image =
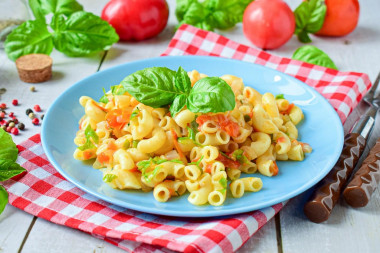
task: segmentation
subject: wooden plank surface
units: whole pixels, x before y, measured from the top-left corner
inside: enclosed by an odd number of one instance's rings
[[[357,210],[350,208],[345,203],[339,203],[328,222],[324,224],[314,224],[306,220],[302,212],[302,207],[308,193],[303,194],[289,202],[281,213],[281,231],[276,231],[275,220],[270,221],[238,251],[243,252],[298,252],[302,251],[313,252],[380,252],[380,244],[378,240],[380,232],[380,195],[377,189],[369,206]],[[32,223],[33,217],[13,207],[8,206],[0,219],[0,252],[17,252],[25,238],[22,252],[122,252],[120,249],[84,233],[39,219]],[[14,64],[6,58],[4,53],[0,51],[0,87],[6,87],[8,91],[0,100],[9,104],[16,97],[24,106],[13,108],[18,117],[25,122],[29,120],[24,113],[25,103],[31,107],[37,102],[46,109],[60,93],[74,83],[95,72],[99,65],[102,54],[86,58],[68,58],[57,52],[52,53],[54,61],[54,78],[50,83],[36,84],[37,92],[33,93],[29,91],[30,84],[23,83],[18,79]],[[380,8],[380,2],[373,0],[361,1],[361,15],[358,28],[351,34],[342,38],[324,38],[312,36],[313,44],[328,53],[335,62],[340,70],[347,71],[353,70],[368,73],[373,81],[378,71],[380,55],[380,48],[378,43],[380,39],[380,18],[377,12]],[[177,22],[174,16],[175,0],[169,0],[170,14],[169,22],[164,32],[157,37],[149,40],[137,43],[118,43],[109,52],[101,68],[103,69],[127,62],[145,58],[158,56],[163,52],[174,33],[174,27]],[[269,52],[282,56],[290,57],[297,48],[302,45],[294,36],[285,46]],[[237,27],[221,33],[225,36],[241,43],[253,46],[242,34],[242,25],[236,26]],[[99,14],[107,0],[79,0],[84,6],[86,10]],[[30,124],[28,130],[14,139],[17,143],[40,131],[40,127],[35,127]],[[276,232],[280,232],[282,241],[281,248],[277,248]],[[289,4],[293,9],[302,1],[298,0],[288,0]],[[24,237],[31,227],[27,238]]]

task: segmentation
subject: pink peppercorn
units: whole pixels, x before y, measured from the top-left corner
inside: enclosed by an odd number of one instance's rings
[[[19,105],[18,104],[18,100],[17,99],[13,99],[15,100],[12,100],[12,104],[15,106]]]
[[[34,125],[38,125],[39,123],[39,119],[38,118],[34,118],[32,121],[32,122]]]
[[[19,134],[19,130],[15,127],[14,126],[11,130],[11,133],[14,135],[18,135]]]
[[[7,132],[10,133],[13,127],[8,126],[6,129]]]
[[[12,118],[14,117],[14,113],[12,112],[10,112],[8,116]]]
[[[4,118],[5,117],[5,113],[4,112],[0,112],[0,118]]]
[[[6,125],[7,123],[7,121],[5,120],[1,120],[0,123],[0,125]]]
[[[5,103],[1,103],[0,105],[0,109],[6,109],[7,107]]]
[[[34,109],[36,112],[40,112],[41,110],[40,106],[39,105],[35,105],[34,108]]]

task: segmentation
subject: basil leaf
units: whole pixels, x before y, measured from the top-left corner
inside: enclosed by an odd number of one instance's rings
[[[114,85],[116,86],[112,86],[111,89],[111,93],[114,95],[123,95],[126,91],[123,86],[119,85]]]
[[[140,112],[139,108],[137,107],[132,113],[130,117],[130,121],[134,118],[138,116]]]
[[[335,64],[326,53],[314,46],[308,45],[307,46],[303,46],[297,49],[294,53],[292,57],[292,59],[303,61],[308,63],[317,65],[337,70],[337,68]]]
[[[219,180],[219,184],[225,189],[227,188],[227,179],[223,177]]]
[[[189,93],[191,89],[191,82],[189,77],[186,71],[181,67],[180,66],[176,73],[175,80],[175,85],[177,89],[184,92],[185,94],[189,94]]]
[[[5,51],[7,54],[8,58],[14,61],[21,56],[34,53],[48,54],[48,55],[52,52],[53,48],[52,38],[51,35],[47,29],[46,24],[41,20],[34,20],[32,21],[27,21],[22,24],[15,29],[8,35],[4,45]]]
[[[0,185],[0,214],[4,211],[6,204],[7,206],[8,200],[8,194],[4,187]]]
[[[52,19],[51,26],[54,31],[53,38],[53,42],[56,49],[69,56],[84,56],[96,52],[109,49],[111,45],[119,40],[119,38],[113,27],[109,25],[110,24],[99,17],[91,13],[82,11],[79,11],[71,14],[66,20],[63,14],[54,15]]]
[[[15,162],[17,158],[18,154],[18,150],[10,135],[5,131],[1,128],[0,129],[0,159],[5,160],[9,160],[13,162]]]
[[[103,177],[103,181],[107,183],[109,183],[113,181],[113,180],[117,178],[117,175],[111,174],[107,174]]]
[[[237,23],[242,22],[244,11],[248,4],[252,2],[252,0],[210,0],[205,2],[205,6],[209,9],[212,14],[213,19],[215,26],[215,28],[220,29],[228,29],[234,27]]]
[[[83,6],[79,4],[76,0],[38,0],[33,2],[39,2],[39,4],[43,14],[45,15],[50,13],[57,14],[63,14],[67,16],[75,12],[83,10]]]
[[[89,149],[96,148],[96,147],[93,142],[97,143],[99,142],[99,138],[95,131],[92,129],[90,125],[88,125],[85,130],[86,143],[78,148],[79,150],[83,151]],[[91,140],[92,138],[92,142]]]
[[[203,113],[214,112],[223,112],[233,110],[235,106],[235,96],[231,88],[225,81],[218,77],[207,77],[203,78],[196,82],[191,91],[187,100],[187,108],[191,111],[195,113],[199,112]]]
[[[170,104],[174,101],[175,97],[184,93],[175,86],[175,80],[176,72],[165,67],[153,67],[151,68],[146,68],[142,70],[136,72],[126,77],[121,83],[124,88],[127,92],[133,96],[140,102],[146,105],[156,108],[162,107]]]
[[[316,33],[322,28],[326,13],[327,9],[324,0],[310,0],[308,1],[304,1],[298,6],[294,12],[295,17],[296,21],[296,26],[295,33],[300,41],[305,43],[308,42],[312,42],[308,34],[309,33]]]
[[[191,4],[192,4],[198,1],[196,0],[176,0],[176,7],[175,14],[179,22],[183,20],[185,15]]]
[[[42,20],[45,22],[45,16],[41,8],[40,4],[40,0],[29,0],[29,5],[32,12],[35,18],[35,19]]]
[[[0,182],[5,181],[13,177],[22,173],[27,170],[23,168],[18,164],[10,160],[0,159]]]
[[[99,99],[99,102],[104,103],[105,103],[105,104],[109,102],[105,89],[103,87],[103,91],[104,95]]]
[[[186,104],[186,96],[182,94],[176,97],[175,98],[170,108],[171,117],[174,117],[177,113],[181,111],[182,109]]]

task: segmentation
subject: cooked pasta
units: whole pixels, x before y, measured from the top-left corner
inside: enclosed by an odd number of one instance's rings
[[[279,175],[279,169],[275,160],[287,160],[302,161],[305,157],[305,153],[309,153],[313,150],[307,143],[299,142],[297,125],[304,119],[302,109],[281,96],[275,96],[270,93],[261,94],[251,87],[245,87],[242,79],[232,75],[225,75],[220,78],[229,85],[235,97],[235,108],[229,111],[216,113],[195,113],[185,105],[174,115],[168,107],[152,107],[141,103],[137,96],[133,97],[121,85],[115,86],[98,102],[84,95],[78,100],[84,109],[85,114],[81,119],[74,143],[78,146],[74,153],[74,158],[82,161],[94,159],[93,167],[103,172],[103,180],[114,189],[134,189],[153,192],[154,198],[161,203],[189,192],[188,201],[195,205],[211,204],[218,207],[224,203],[230,191],[234,198],[240,198],[247,192],[256,192],[262,190],[263,184],[259,177],[246,177],[241,175],[258,173],[269,177]],[[206,75],[194,70],[187,73],[192,87],[207,79]]]

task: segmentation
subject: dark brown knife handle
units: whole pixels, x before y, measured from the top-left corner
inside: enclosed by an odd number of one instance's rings
[[[362,136],[356,133],[351,133],[345,136],[344,146],[341,154],[336,164],[326,177],[319,182],[304,208],[304,213],[312,222],[319,223],[327,220],[340,195],[343,185],[345,184],[357,163],[365,147],[366,141]]]
[[[363,207],[368,204],[372,194],[376,188],[380,180],[380,138],[379,138],[360,168],[355,174],[353,178],[349,183],[343,193],[344,198],[349,205],[353,207]]]

